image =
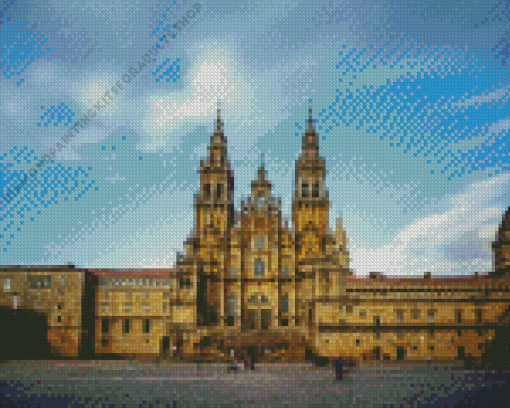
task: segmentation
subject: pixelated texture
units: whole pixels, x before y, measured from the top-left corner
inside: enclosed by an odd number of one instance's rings
[[[72,118],[75,114],[63,101],[58,107],[52,106],[46,109],[43,116],[39,118],[45,122],[38,122],[36,126],[48,126],[50,123],[57,127],[61,122],[64,126],[68,126],[72,122]],[[45,107],[41,105],[41,109],[45,110]]]
[[[0,3],[0,334],[0,406],[156,407],[247,406],[509,406],[510,282],[510,179],[508,170],[509,0],[459,0],[451,2],[413,0],[275,1],[160,1],[7,0]]]
[[[0,67],[3,71],[3,75],[8,79],[15,75],[20,76],[35,60],[44,56],[45,51],[42,47],[48,39],[39,37],[40,35],[30,32],[27,25],[20,26],[20,22],[13,23],[8,24],[8,20],[5,16],[3,20],[1,39],[1,59],[2,63]],[[20,85],[25,80],[21,77],[16,85]],[[46,52],[52,51],[48,47]]]
[[[158,82],[168,76],[168,78],[166,78],[166,82],[170,82],[171,79],[175,83],[180,77],[179,73],[180,71],[180,59],[178,58],[167,67],[165,66],[170,62],[170,58],[165,59],[152,74],[157,77],[155,82]],[[161,71],[161,74],[157,75],[160,71]]]

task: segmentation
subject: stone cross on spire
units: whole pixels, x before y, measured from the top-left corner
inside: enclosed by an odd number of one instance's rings
[[[266,181],[265,176],[265,154],[263,153],[261,153],[261,162],[260,166],[258,170],[258,179],[260,182],[264,182]]]
[[[218,133],[222,132],[221,128],[222,124],[221,119],[221,103],[218,99],[217,104],[217,127],[216,132]]]
[[[313,129],[312,125],[313,125],[312,111],[312,107],[311,100],[309,100],[309,112],[308,125],[308,129],[311,130]]]

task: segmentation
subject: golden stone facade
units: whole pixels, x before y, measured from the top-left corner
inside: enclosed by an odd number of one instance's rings
[[[442,278],[425,274],[424,278],[402,279],[374,273],[368,278],[355,277],[350,270],[345,232],[339,217],[333,232],[329,227],[329,196],[325,186],[326,162],[319,154],[318,136],[312,125],[311,115],[302,142],[302,154],[296,162],[292,221],[282,220],[280,199],[273,196],[264,165],[258,169],[258,178],[251,183],[251,195],[242,200],[240,210],[235,212],[233,201],[234,179],[227,153],[227,144],[218,110],[217,128],[211,139],[207,158],[200,163],[200,190],[194,199],[194,227],[174,268],[131,271],[77,269],[71,266],[7,267],[0,269],[4,289],[0,293],[0,306],[37,311],[47,317],[48,338],[54,350],[64,356],[92,355],[98,356],[163,357],[190,360],[228,359],[232,348],[240,355],[257,355],[259,359],[293,361],[310,356],[318,360],[342,356],[354,360],[453,360],[499,353],[503,362],[509,356],[508,332],[510,313],[510,210],[505,214],[494,244],[495,271],[487,275]]]

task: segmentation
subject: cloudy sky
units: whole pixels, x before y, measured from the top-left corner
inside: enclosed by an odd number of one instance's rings
[[[160,37],[194,7],[195,2],[148,0],[70,1],[56,0],[6,0],[0,3],[0,229],[0,265],[73,264],[84,267],[170,267],[193,226],[193,196],[199,188],[198,168],[214,128],[217,103],[220,99],[235,179],[235,203],[248,194],[263,152],[275,195],[282,197],[284,217],[290,215],[295,160],[299,155],[310,99],[328,171],[327,182],[331,200],[330,226],[340,214],[347,234],[352,270],[360,276],[376,270],[391,275],[414,275],[429,271],[440,276],[492,271],[491,243],[510,201],[509,96],[510,0],[435,2],[387,0],[307,1],[270,0],[228,2],[216,0],[200,0],[193,18],[165,46]],[[27,181],[12,200],[5,200],[8,191],[18,185],[33,164],[61,143],[61,139],[119,80],[123,87],[41,171]],[[128,84],[121,81],[154,45],[164,45]]]

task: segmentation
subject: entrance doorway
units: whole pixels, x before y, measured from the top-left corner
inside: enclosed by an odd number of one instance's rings
[[[266,330],[270,327],[271,323],[271,310],[269,309],[262,309],[261,312],[261,328],[262,330]]]
[[[458,346],[458,359],[464,359],[465,357],[465,347],[463,346]]]
[[[252,330],[256,329],[257,315],[257,310],[255,309],[248,309],[247,312],[247,317],[246,326],[247,328]]]
[[[0,319],[2,328],[0,331],[0,360],[12,360],[43,359],[58,358],[57,355],[52,354],[51,346],[48,342],[48,329],[47,320],[45,316],[32,310],[4,308],[0,306]]]
[[[380,347],[378,346],[379,347],[375,347],[374,352],[374,359],[378,361],[379,359],[380,361]]]
[[[246,321],[245,327],[250,330],[266,330],[270,328],[272,319],[271,313],[271,309],[247,309],[246,314]]]
[[[170,337],[168,336],[164,336],[162,340],[162,352],[163,354],[168,355],[168,354],[170,347]]]
[[[405,350],[403,346],[398,346],[397,349],[397,360],[405,360]]]

